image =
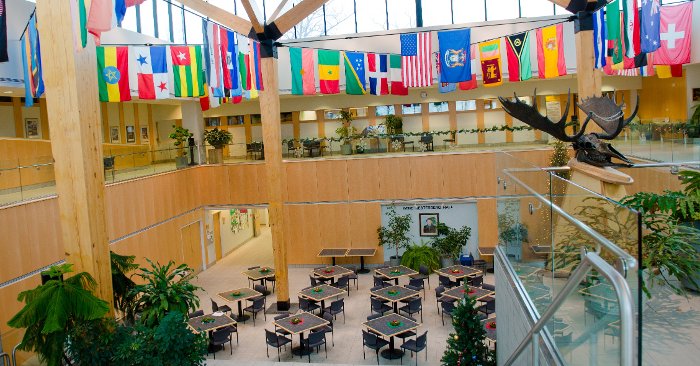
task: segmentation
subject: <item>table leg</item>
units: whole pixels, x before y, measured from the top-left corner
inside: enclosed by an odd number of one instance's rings
[[[399,349],[396,349],[394,343],[394,339],[393,335],[390,339],[389,348],[381,352],[382,357],[386,358],[387,359],[398,359],[402,357],[404,353],[404,352]]]
[[[368,273],[371,271],[365,268],[364,256],[360,256],[360,263],[361,265],[359,271],[358,269],[358,273],[365,274],[363,273]]]
[[[336,264],[336,258],[334,257],[332,257],[332,265],[335,266]]]
[[[242,306],[242,301],[239,300],[238,303],[238,316],[235,320],[239,322],[244,322],[250,318],[250,316],[243,313]]]
[[[398,277],[394,279],[396,287],[397,286],[399,285],[399,279]]]
[[[322,317],[323,313],[325,306],[325,300],[321,300],[320,302],[321,308],[321,315]]]
[[[302,331],[300,334],[299,332],[300,338],[300,346],[292,350],[293,355],[299,355],[300,357],[305,356],[311,353],[311,349],[305,349],[303,345],[304,338],[304,334]]]
[[[394,301],[393,303],[394,313],[398,314],[399,313],[398,308],[398,301]]]

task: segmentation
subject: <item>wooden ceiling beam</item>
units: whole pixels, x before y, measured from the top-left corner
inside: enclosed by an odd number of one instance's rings
[[[175,0],[206,17],[207,17],[223,25],[240,34],[248,36],[253,28],[253,26],[251,22],[247,20],[211,4],[201,0]]]
[[[575,14],[580,11],[587,10],[592,10],[596,8],[599,0],[548,0],[551,2],[562,7],[571,12]],[[604,2],[611,2],[611,0],[607,0]]]
[[[265,23],[264,18],[262,13],[254,1],[248,0],[240,0],[252,24],[253,28],[258,33],[264,33]]]
[[[304,0],[277,18],[274,22],[280,34],[284,34],[295,26],[300,22],[329,1],[327,0]]]
[[[268,19],[268,23],[270,23],[277,19],[284,7],[288,2],[288,0],[282,0],[280,4],[279,5]]]

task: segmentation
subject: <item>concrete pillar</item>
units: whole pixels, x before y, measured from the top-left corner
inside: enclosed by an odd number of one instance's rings
[[[193,135],[196,145],[201,147],[199,149],[195,149],[194,162],[200,164],[206,162],[206,149],[203,144],[204,124],[203,114],[200,105],[198,101],[182,101],[181,105],[182,123],[182,127],[187,128]]]

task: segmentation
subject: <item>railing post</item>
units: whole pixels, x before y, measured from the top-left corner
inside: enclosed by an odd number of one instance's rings
[[[539,333],[534,333],[532,339],[532,360],[531,365],[535,366],[539,366]]]

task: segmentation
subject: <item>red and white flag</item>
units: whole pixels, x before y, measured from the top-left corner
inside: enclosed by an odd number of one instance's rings
[[[625,55],[630,58],[634,57],[641,52],[640,37],[640,33],[639,10],[637,0],[625,0],[623,3],[623,14],[624,36]]]
[[[206,66],[207,83],[213,96],[218,97],[223,97],[223,68],[222,70],[223,60],[221,50],[221,31],[219,25],[208,21],[203,21],[206,26],[205,41],[204,47],[205,51],[206,62],[209,62]]]
[[[370,88],[370,94],[377,95],[385,95],[389,94],[388,69],[388,57],[389,56],[371,53],[367,54]]]
[[[433,81],[432,73],[431,50],[431,32],[422,32],[420,33],[402,34],[400,37],[401,42],[402,72],[403,84],[407,87],[427,87],[432,85]]]
[[[136,63],[136,70],[138,82],[138,91],[139,99],[146,100],[169,98],[171,92],[169,82],[169,76],[167,64],[167,55],[165,46],[154,46],[150,47],[130,47],[130,56]]]
[[[654,63],[657,65],[673,65],[686,64],[690,62],[691,41],[692,33],[692,24],[693,2],[688,2],[680,5],[662,6],[660,12],[660,33],[661,45],[654,55]]]

